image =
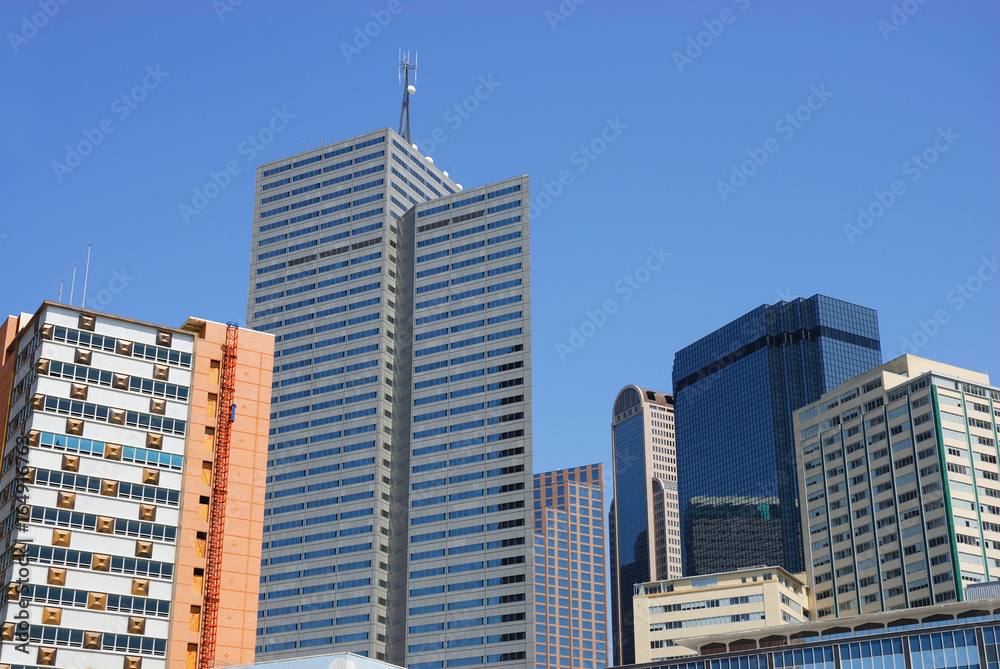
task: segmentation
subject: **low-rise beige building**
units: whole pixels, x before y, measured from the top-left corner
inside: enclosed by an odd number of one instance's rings
[[[727,634],[779,625],[800,623],[810,620],[811,601],[809,589],[804,584],[805,574],[794,575],[779,567],[757,567],[731,572],[653,582],[635,586],[633,599],[634,641],[637,663],[697,654],[696,648],[685,646],[685,640],[717,634]]]

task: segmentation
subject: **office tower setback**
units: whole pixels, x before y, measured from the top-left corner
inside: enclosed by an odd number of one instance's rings
[[[273,336],[192,318],[176,329],[45,301],[36,313],[7,318],[0,328],[0,397],[8,412],[3,447],[1,540],[3,585],[0,613],[3,625],[0,661],[7,666],[99,667],[105,669],[189,669],[214,660],[220,664],[250,663],[254,657],[264,478],[273,345]]]
[[[632,622],[633,585],[682,576],[674,432],[674,397],[633,386],[626,386],[618,395],[614,403],[612,428],[615,495],[609,516],[609,530],[611,555],[612,643],[615,666],[635,662]]]
[[[819,617],[839,617],[963,600],[963,586],[1000,577],[1000,471],[998,467],[997,426],[1000,415],[1000,391],[982,374],[906,354],[849,381],[795,413],[796,446],[800,454],[801,497],[808,564]]]
[[[793,573],[804,571],[791,413],[849,379],[882,363],[876,313],[869,309],[819,295],[756,309],[674,354],[673,383],[676,406],[677,456],[684,571],[687,576],[730,571],[763,564],[780,566]]]
[[[526,175],[464,192],[391,130],[385,129],[261,166],[257,178],[249,309],[252,326],[277,335],[258,651],[261,661],[343,650],[419,669],[482,663],[532,663],[531,628],[532,529],[530,523],[531,444],[530,317],[528,182]]]
[[[806,574],[793,575],[778,567],[760,567],[733,572],[649,583],[637,586],[633,602],[634,609],[636,662],[640,663],[698,654],[698,645],[686,640],[720,634],[732,634],[773,626],[808,622],[811,605],[809,593],[802,580]]]
[[[535,615],[535,669],[557,669],[561,667],[579,667],[583,669],[597,669],[608,666],[604,545],[603,464],[596,464],[534,475]]]

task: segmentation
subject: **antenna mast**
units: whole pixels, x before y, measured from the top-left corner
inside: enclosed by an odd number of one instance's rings
[[[414,85],[416,81],[417,57],[417,52],[414,53],[414,62],[410,64],[409,52],[404,56],[400,49],[399,56],[399,82],[403,87],[403,93],[398,132],[408,143],[412,143],[410,127],[409,97],[416,92],[415,86],[410,84],[409,77],[411,69],[414,73]]]
[[[88,251],[83,290],[83,296],[81,304],[81,308],[85,308],[85,303],[86,297],[87,287],[89,276],[89,270],[91,251],[91,244],[88,244]]]

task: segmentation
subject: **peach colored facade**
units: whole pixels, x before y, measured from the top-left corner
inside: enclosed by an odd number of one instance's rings
[[[274,337],[241,328],[238,341],[235,390],[236,420],[232,425],[221,588],[215,658],[220,666],[254,663],[262,534]],[[178,532],[178,559],[174,586],[168,669],[189,669],[195,665],[200,642],[201,612],[203,604],[206,542],[209,529],[209,505],[202,502],[212,494],[211,478],[205,476],[205,463],[214,463],[214,441],[208,431],[217,429],[217,398],[220,393],[220,372],[226,325],[190,319],[181,329],[197,332],[195,351],[180,526]]]
[[[18,318],[14,316],[8,316],[0,325],[0,417],[3,421],[0,425],[0,430],[8,423],[9,404],[6,399],[10,397],[13,380],[13,372],[16,355],[9,355],[6,350],[13,342],[17,334]],[[11,500],[11,507],[0,508],[0,518],[14,511],[13,500]],[[3,450],[2,438],[0,438],[0,451]],[[6,452],[0,454],[5,456]]]

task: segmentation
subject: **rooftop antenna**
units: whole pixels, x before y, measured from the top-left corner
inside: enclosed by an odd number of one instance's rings
[[[69,302],[69,305],[72,306],[75,286],[75,279],[76,273],[77,263],[74,263],[71,285],[71,290]]]
[[[399,56],[399,82],[403,87],[403,93],[398,134],[402,136],[408,144],[412,143],[410,128],[409,97],[416,93],[416,87],[410,83],[409,78],[411,69],[414,73],[413,81],[415,85],[416,79],[417,61],[417,52],[414,53],[414,60],[411,64],[409,51],[404,56],[400,49]],[[405,133],[404,130],[404,116],[405,118]]]
[[[304,151],[306,151],[308,150],[305,141],[302,141],[303,145]]]
[[[64,280],[60,279],[60,285],[58,301],[60,303],[62,303],[62,299]]]
[[[324,148],[325,144],[323,141],[322,136],[319,136],[320,141],[321,145],[322,148],[323,146]]]
[[[81,304],[81,308],[85,308],[85,302],[86,298],[87,286],[89,275],[89,270],[91,251],[91,244],[88,244],[88,252],[83,291],[83,296]]]

